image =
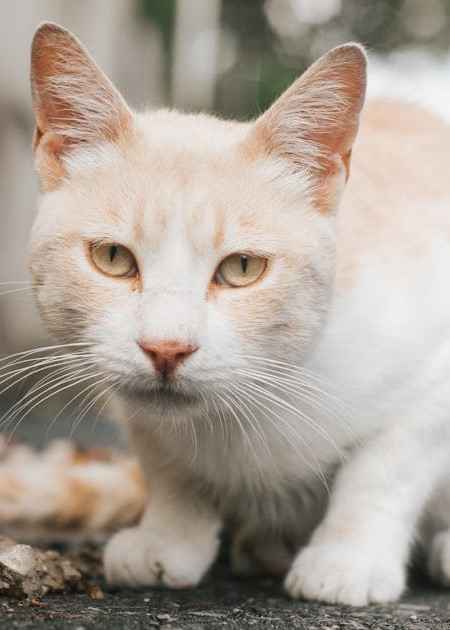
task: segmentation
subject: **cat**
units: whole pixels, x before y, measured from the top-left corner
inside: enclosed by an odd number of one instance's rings
[[[50,332],[63,343],[79,344],[103,381],[115,388],[115,415],[124,423],[151,490],[149,503],[140,525],[117,532],[106,546],[104,558],[107,579],[113,585],[193,587],[204,577],[217,555],[223,527],[232,534],[231,562],[236,572],[286,574],[285,587],[292,597],[355,605],[394,601],[403,593],[413,544],[419,539],[427,546],[430,573],[445,584],[450,581],[450,528],[443,502],[450,454],[450,296],[450,190],[447,167],[450,132],[443,122],[418,107],[387,100],[364,104],[367,60],[364,49],[355,42],[336,47],[317,60],[257,121],[233,122],[202,114],[165,110],[135,114],[74,35],[52,22],[39,26],[31,48],[31,86],[36,125],[33,147],[42,193],[31,240],[30,265],[41,315]],[[432,505],[439,507],[439,519],[432,519]]]

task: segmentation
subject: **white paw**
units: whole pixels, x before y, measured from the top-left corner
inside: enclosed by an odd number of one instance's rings
[[[397,600],[403,592],[405,585],[405,569],[400,562],[387,553],[382,552],[374,545],[373,549],[359,549],[354,545],[342,544],[320,544],[309,546],[300,552],[286,578],[285,586],[290,595],[295,598],[315,599],[327,602],[361,606],[373,603],[384,603]]]
[[[134,587],[143,586],[162,585],[172,588],[189,588],[197,585],[209,568],[216,556],[219,542],[217,529],[211,532],[201,540],[197,539],[191,540],[182,538],[178,540],[170,536],[168,532],[160,532],[141,527],[137,527],[123,530],[113,536],[105,548],[104,557],[105,575],[109,584]]]
[[[446,530],[440,532],[435,535],[431,543],[428,559],[428,571],[431,578],[435,581],[445,586],[450,586],[450,530]]]

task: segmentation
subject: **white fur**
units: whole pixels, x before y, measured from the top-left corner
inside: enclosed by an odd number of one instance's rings
[[[360,149],[340,213],[336,214],[349,149],[355,136],[364,87],[365,58],[357,46],[338,48],[313,67],[256,125],[228,123],[204,116],[184,116],[172,111],[136,116],[126,136],[106,159],[107,145],[65,157],[68,176],[59,187],[44,196],[33,235],[31,267],[39,287],[38,300],[49,329],[62,338],[89,341],[98,368],[120,387],[117,397],[118,415],[126,424],[153,494],[140,527],[117,534],[105,551],[106,574],[112,583],[135,585],[159,583],[179,587],[197,584],[215,558],[219,528],[227,525],[235,536],[233,559],[236,570],[283,570],[289,551],[308,545],[296,557],[285,583],[291,595],[357,605],[395,600],[404,588],[408,560],[419,523],[448,472],[450,381],[450,310],[448,237],[449,191],[433,192],[431,182],[439,164],[419,180],[418,193],[405,195],[411,180],[390,187],[406,158],[399,149],[427,160],[420,137],[400,136],[389,183],[377,157],[379,132],[387,148],[393,132],[379,124],[368,147]],[[137,341],[174,339],[200,347],[178,370],[172,398],[162,396],[154,369]],[[140,271],[140,287],[102,275],[91,265],[85,244],[102,238],[123,244],[133,252]],[[238,251],[268,257],[268,273],[254,286],[236,290],[215,288],[211,280],[222,259]],[[432,572],[447,575],[447,538],[436,538],[436,525],[428,526],[428,538],[434,540]],[[325,166],[333,174],[319,208],[314,196],[325,188],[318,162],[329,149]],[[262,128],[271,137],[270,150],[254,132]]]
[[[155,489],[149,506],[141,524],[137,527],[122,530],[111,539],[105,550],[105,567],[107,579],[112,583],[130,586],[149,585],[163,585],[173,588],[185,588],[197,585],[216,557],[219,544],[218,534],[220,529],[219,519],[212,514],[193,509],[192,504],[186,502],[161,484]]]

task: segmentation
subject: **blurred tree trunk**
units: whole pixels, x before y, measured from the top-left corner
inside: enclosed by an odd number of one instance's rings
[[[172,84],[172,103],[177,107],[188,109],[211,109],[214,103],[215,89],[218,71],[218,61],[220,41],[220,28],[221,0],[178,0],[175,25]]]

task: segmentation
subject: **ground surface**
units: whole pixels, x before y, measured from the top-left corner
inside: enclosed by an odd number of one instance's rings
[[[196,591],[173,592],[153,590],[134,592],[106,593],[102,601],[91,600],[87,595],[48,596],[43,602],[44,607],[31,606],[7,600],[0,601],[0,629],[25,628],[67,629],[86,630],[94,629],[123,630],[159,628],[169,630],[233,629],[237,630],[254,629],[281,630],[290,628],[304,630],[446,630],[450,629],[450,593],[434,590],[424,586],[416,587],[400,603],[390,606],[359,609],[289,601],[277,583],[270,580],[239,581],[231,577],[224,568],[220,568]]]
[[[86,594],[50,595],[33,605],[0,597],[0,630],[7,630],[27,628],[88,630],[92,629],[125,630],[160,628],[166,630],[212,630],[219,629],[244,630],[248,628],[274,630],[294,629],[311,630],[450,630],[450,591],[434,589],[428,584],[418,582],[401,602],[391,606],[360,609],[291,601],[284,595],[280,582],[269,580],[241,581],[231,576],[224,562],[217,567],[200,588],[193,591],[162,591],[158,590],[106,592],[103,600],[93,600]],[[70,433],[71,422],[69,418],[62,419],[49,435],[45,429],[47,422],[35,416],[18,429],[16,436],[29,442],[42,445],[58,436],[67,437]],[[87,421],[75,435],[76,439],[87,446],[98,444],[109,444],[117,439],[112,437],[110,425],[98,421],[92,431],[93,422]]]

